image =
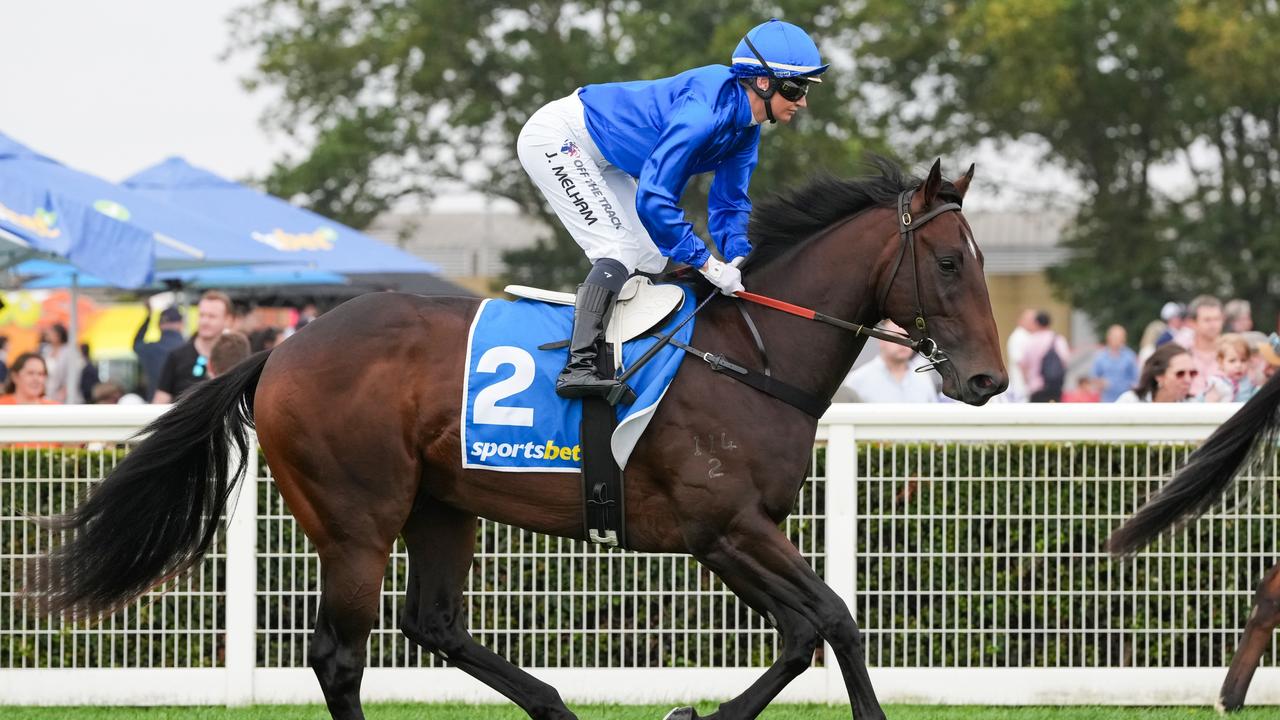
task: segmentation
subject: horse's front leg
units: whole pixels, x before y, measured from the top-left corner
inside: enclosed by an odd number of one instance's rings
[[[810,622],[801,615],[765,594],[752,584],[726,570],[716,570],[717,574],[733,592],[755,610],[771,619],[782,638],[782,652],[765,673],[740,695],[720,705],[717,711],[707,716],[699,716],[692,707],[676,708],[664,720],[734,720],[755,718],[792,681],[811,666],[814,652],[821,642],[821,637]]]
[[[770,605],[778,605],[790,610],[825,639],[836,653],[856,720],[880,720],[885,716],[876,698],[865,663],[861,633],[848,608],[835,592],[818,576],[774,522],[761,512],[757,516],[736,518],[723,537],[695,553],[696,557],[745,598],[764,597]],[[777,664],[743,696],[722,706],[723,718],[754,717],[785,684],[797,674],[798,658],[787,653],[781,661],[790,664],[777,673]],[[780,631],[791,630],[794,649],[807,649],[806,668],[815,643],[806,637],[806,627],[799,623],[782,624],[783,616],[778,616]]]

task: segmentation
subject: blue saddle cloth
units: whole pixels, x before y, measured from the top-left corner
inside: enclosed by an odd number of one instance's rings
[[[579,472],[581,467],[580,425],[582,416],[582,400],[566,400],[554,394],[555,382],[568,358],[568,349],[540,350],[539,346],[571,337],[573,308],[525,299],[510,301],[486,299],[477,312],[469,334],[462,412],[463,467],[514,472]],[[683,360],[684,352],[669,344],[637,371],[628,382],[638,397],[633,404],[616,406],[619,426],[612,439],[613,453],[622,468]],[[658,340],[649,336],[624,343],[623,368],[629,367]],[[690,290],[685,289],[685,299],[679,310],[657,332],[663,334],[692,314],[697,304]],[[674,337],[688,343],[695,324],[691,319]]]

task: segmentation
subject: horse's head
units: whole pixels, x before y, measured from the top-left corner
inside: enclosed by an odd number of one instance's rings
[[[1007,387],[1007,379],[983,270],[983,256],[959,207],[973,177],[974,167],[953,183],[943,181],[939,162],[935,162],[926,179],[913,189],[902,194],[896,207],[898,231],[881,257],[882,267],[879,279],[881,312],[906,329],[914,339],[931,338],[946,359],[936,365],[943,379],[943,392],[949,397],[973,405],[981,405]]]

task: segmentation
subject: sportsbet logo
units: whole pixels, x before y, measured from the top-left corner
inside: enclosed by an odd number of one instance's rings
[[[552,461],[557,460],[580,462],[581,458],[581,450],[580,445],[570,446],[557,446],[553,441],[549,440],[541,444],[532,442],[518,443],[475,442],[472,446],[472,455],[482,461],[495,457],[513,458],[520,457],[527,459]]]

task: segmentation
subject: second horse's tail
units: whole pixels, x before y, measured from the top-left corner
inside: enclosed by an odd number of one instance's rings
[[[188,569],[208,551],[232,489],[244,474],[252,425],[252,399],[269,353],[261,352],[245,360],[224,375],[193,387],[178,403],[143,430],[144,439],[91,492],[87,500],[65,515],[41,521],[53,531],[69,532],[69,536],[48,555],[32,560],[25,569],[26,593],[48,612],[73,611],[78,614],[112,610],[146,592],[161,580]]]
[[[1241,472],[1246,470],[1258,459],[1275,452],[1277,437],[1280,433],[1280,417],[1276,414],[1280,406],[1280,373],[1270,379],[1256,394],[1214,432],[1204,444],[1192,454],[1187,464],[1134,515],[1112,534],[1106,548],[1113,554],[1126,554],[1134,552],[1146,545],[1162,532],[1176,523],[1197,518],[1211,507]]]

